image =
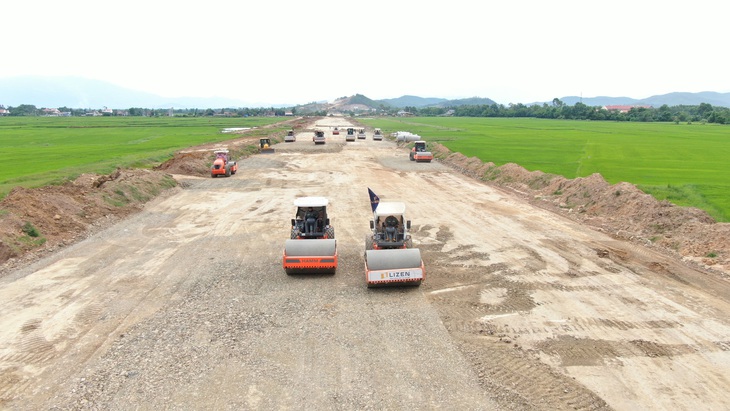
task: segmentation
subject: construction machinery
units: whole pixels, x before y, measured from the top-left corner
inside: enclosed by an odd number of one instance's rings
[[[365,236],[365,249],[366,279],[368,287],[374,287],[394,285],[420,285],[425,277],[424,266],[419,249],[414,249],[410,233],[411,221],[405,218],[405,204],[401,202],[379,202],[373,213],[373,217],[370,223],[371,233]]]
[[[366,135],[365,130],[364,128],[360,128],[358,131],[357,138],[360,139],[366,139]]]
[[[347,128],[346,139],[347,142],[351,142],[356,141],[355,129],[353,128]]]
[[[287,274],[304,273],[335,273],[337,267],[338,259],[334,228],[331,224],[327,212],[328,200],[323,197],[300,197],[293,202],[296,207],[295,217],[291,221],[291,228],[290,239],[286,240],[283,256],[283,267]]]
[[[324,131],[320,130],[315,130],[313,138],[313,142],[316,144],[325,144],[326,140],[325,134]]]
[[[236,161],[234,161],[228,156],[230,155],[229,150],[226,149],[214,150],[215,158],[213,164],[211,168],[211,177],[214,178],[218,176],[224,176],[228,177],[236,173],[238,168]]]
[[[271,140],[268,138],[261,138],[260,141],[259,148],[259,152],[263,154],[272,154],[276,151],[271,146]]]
[[[284,142],[294,142],[296,141],[296,137],[294,133],[294,130],[289,130],[284,138]]]
[[[376,128],[374,129],[373,140],[376,141],[380,141],[383,139],[383,135],[381,130],[380,128]]]
[[[334,127],[333,131],[332,132],[333,135],[339,135],[340,133],[340,132],[338,127]]]
[[[428,162],[430,163],[433,159],[433,154],[427,150],[427,146],[425,141],[420,140],[415,142],[413,147],[410,153],[410,160],[418,162]]]

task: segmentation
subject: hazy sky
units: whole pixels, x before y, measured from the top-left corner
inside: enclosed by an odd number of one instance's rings
[[[21,75],[71,75],[107,81],[125,87],[170,97],[228,97],[254,104],[299,104],[361,93],[373,99],[395,98],[404,95],[447,98],[488,97],[502,104],[546,101],[565,96],[623,96],[639,98],[671,92],[730,91],[728,46],[730,2],[725,0],[680,2],[646,0],[574,1],[525,0],[495,2],[483,0],[417,1],[406,0],[320,1],[311,0],[211,1],[124,0],[120,1],[5,1],[0,11],[0,78]]]

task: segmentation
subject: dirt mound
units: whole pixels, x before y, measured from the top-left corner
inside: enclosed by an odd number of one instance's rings
[[[244,130],[231,134],[242,134],[240,138],[218,143],[203,145],[176,152],[172,158],[154,169],[172,174],[206,177],[210,177],[210,169],[214,159],[214,151],[220,149],[228,149],[232,160],[240,161],[259,151],[259,138],[264,137],[271,138],[273,143],[283,141],[284,132],[274,133],[267,131],[258,134],[253,130]],[[286,122],[291,128],[300,132],[306,129],[308,123],[300,118]],[[262,129],[270,128],[274,125],[263,126]]]
[[[275,124],[233,133],[242,136],[225,142],[202,145],[177,152],[172,158],[152,170],[135,169],[115,171],[109,175],[84,174],[66,184],[30,189],[15,187],[0,203],[0,275],[57,248],[73,243],[141,209],[144,204],[164,191],[178,184],[171,175],[175,174],[208,177],[214,157],[213,150],[225,148],[230,149],[232,159],[241,160],[258,151],[259,137],[266,136],[275,141],[283,138],[283,132],[272,133],[269,128],[281,126]],[[284,122],[293,128],[300,129],[309,123],[301,118]]]
[[[223,145],[205,146],[207,147],[180,151],[174,154],[172,158],[157,166],[155,170],[162,171],[170,174],[179,175],[185,175],[203,177],[210,177],[210,170],[215,157],[213,152],[218,149],[228,149],[230,153],[230,159],[240,161],[258,151],[258,138],[254,139],[249,138],[237,140],[233,143]]]
[[[660,201],[638,189],[635,185],[624,182],[611,185],[599,174],[581,178],[571,179],[538,171],[529,171],[516,164],[507,164],[498,167],[489,162],[485,163],[477,158],[469,158],[459,153],[452,153],[442,145],[432,144],[431,149],[439,160],[464,174],[507,188],[522,195],[536,205],[560,212],[573,219],[589,225],[614,237],[634,241],[644,245],[653,246],[681,258],[727,274],[730,268],[730,224],[717,222],[703,210],[687,207],[679,207],[667,201]]]
[[[198,150],[200,151],[180,152],[176,153],[173,158],[161,164],[155,169],[172,174],[178,174],[205,177],[210,175],[210,169],[213,159],[211,150]]]
[[[40,254],[75,241],[94,228],[108,225],[141,209],[144,203],[154,198],[167,189],[174,187],[177,183],[169,174],[140,169],[118,170],[108,175],[83,174],[75,180],[58,186],[48,186],[31,189],[16,186],[0,203],[0,263],[9,262],[11,266],[19,261],[10,261],[29,254]],[[32,258],[38,255],[31,255],[27,258]]]

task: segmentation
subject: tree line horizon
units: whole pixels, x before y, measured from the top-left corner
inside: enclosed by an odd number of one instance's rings
[[[651,122],[694,122],[724,124],[730,124],[730,108],[703,103],[696,105],[680,105],[670,106],[665,104],[657,108],[651,107],[633,107],[626,112],[615,110],[608,110],[600,106],[590,106],[580,102],[570,105],[566,104],[556,97],[550,104],[534,105],[526,105],[521,103],[505,105],[497,104],[414,107],[416,106],[396,107],[380,104],[369,115],[397,116],[406,113],[413,116],[432,117],[436,116],[533,118],[579,120]],[[116,110],[111,114],[103,115],[124,116],[166,117],[171,115],[189,117],[211,117],[215,116],[244,117],[299,115],[328,116],[332,114],[327,109],[309,110],[304,105],[287,108],[261,107],[256,108],[184,109],[155,109],[134,107],[124,110]],[[9,116],[46,116],[44,109],[28,104],[24,104],[14,107],[8,107]],[[58,110],[72,116],[84,116],[99,110],[59,107]],[[355,117],[363,113],[354,111],[344,111],[343,114]]]

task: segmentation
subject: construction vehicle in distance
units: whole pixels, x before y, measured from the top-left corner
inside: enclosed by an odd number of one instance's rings
[[[365,130],[364,128],[360,128],[358,131],[357,138],[360,139],[366,139],[366,135]]]
[[[424,266],[419,249],[414,249],[410,233],[411,221],[405,219],[405,204],[401,202],[379,202],[373,213],[373,218],[370,222],[371,233],[365,236],[365,247],[366,281],[368,287],[374,287],[396,285],[412,285],[419,286],[425,277]]]
[[[294,133],[294,130],[289,130],[284,138],[284,142],[294,142],[296,141],[296,137]]]
[[[377,141],[381,141],[383,139],[383,135],[381,130],[380,128],[376,128],[374,129],[373,140]]]
[[[275,151],[271,146],[271,140],[268,138],[261,138],[260,141],[259,148],[259,152],[263,154],[271,154],[275,152]]]
[[[431,162],[433,158],[433,154],[427,150],[426,142],[421,140],[414,142],[414,145],[410,153],[410,160],[418,162]]]
[[[346,139],[347,143],[348,142],[356,141],[355,131],[354,128],[347,128]]]
[[[334,127],[333,131],[332,132],[333,135],[339,135],[340,133],[340,132],[338,127]]]
[[[228,177],[234,174],[236,174],[238,167],[236,162],[229,158],[229,150],[225,149],[220,149],[213,151],[216,157],[211,168],[211,177],[214,178],[218,176],[224,176]]]
[[[295,199],[296,212],[295,217],[291,221],[291,228],[290,239],[286,240],[283,256],[283,267],[287,274],[306,273],[335,273],[337,266],[338,260],[334,228],[331,224],[327,212],[328,200],[323,197],[302,197]]]
[[[315,130],[313,138],[313,142],[316,144],[325,144],[326,140],[324,131],[320,130]]]

